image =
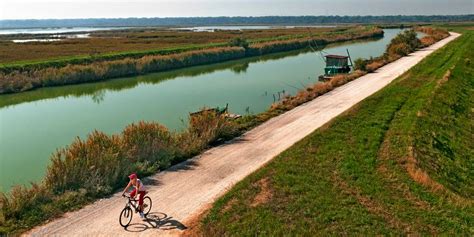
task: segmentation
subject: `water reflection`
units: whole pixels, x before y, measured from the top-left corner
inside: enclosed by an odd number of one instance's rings
[[[119,91],[133,88],[140,84],[156,84],[161,82],[179,77],[194,77],[210,73],[226,70],[230,70],[236,74],[245,73],[250,65],[250,64],[276,60],[288,57],[293,57],[303,53],[309,53],[308,49],[293,51],[243,59],[209,65],[199,66],[157,73],[134,77],[115,79],[93,83],[57,87],[43,88],[27,92],[12,94],[0,95],[0,108],[28,102],[52,98],[61,97],[65,98],[70,97],[75,97],[92,96],[96,95],[97,91],[103,91],[102,93],[109,91]],[[97,102],[102,102],[104,96],[102,96],[102,100]]]

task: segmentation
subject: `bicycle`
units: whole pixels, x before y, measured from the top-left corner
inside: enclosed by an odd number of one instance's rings
[[[130,223],[132,219],[133,215],[133,210],[135,210],[135,212],[139,212],[138,200],[134,198],[132,198],[128,195],[123,195],[123,197],[127,197],[127,201],[124,208],[123,209],[120,214],[119,218],[119,222],[122,227],[127,227]],[[147,196],[145,196],[143,202],[143,213],[146,217],[151,210],[152,204],[151,198]]]

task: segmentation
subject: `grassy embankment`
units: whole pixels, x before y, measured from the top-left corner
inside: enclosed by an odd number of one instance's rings
[[[474,145],[472,141],[474,122],[474,52],[474,31],[464,31],[460,38],[434,53],[385,88],[363,101],[284,152],[267,165],[239,183],[218,201],[203,220],[197,233],[209,236],[299,235],[304,236],[336,234],[345,235],[397,235],[404,234],[427,235],[440,234],[468,236],[474,234]]]
[[[2,194],[0,200],[0,232],[22,231],[71,209],[78,208],[99,197],[107,196],[123,185],[126,174],[132,171],[136,172],[140,175],[149,175],[192,156],[198,153],[217,142],[232,138],[274,116],[278,115],[350,81],[365,73],[361,71],[357,71],[352,74],[343,76],[338,76],[327,82],[319,83],[300,92],[295,96],[288,97],[280,103],[273,105],[268,111],[258,115],[246,116],[239,120],[229,121],[223,117],[210,113],[206,113],[199,117],[193,117],[187,130],[181,133],[173,133],[157,123],[147,123],[133,124],[127,127],[121,134],[109,136],[97,131],[90,134],[86,140],[77,140],[69,146],[58,151],[52,156],[52,162],[48,168],[46,177],[40,184],[34,184],[31,188],[21,187],[14,187],[9,194]],[[395,44],[388,45],[388,50]]]
[[[0,93],[12,93],[30,90],[35,88],[98,81],[108,79],[149,73],[198,65],[220,62],[235,59],[303,48],[308,47],[309,41],[308,34],[304,35],[298,35],[279,37],[271,39],[255,39],[246,47],[233,46],[226,43],[213,43],[209,45],[204,45],[166,49],[155,51],[118,53],[92,56],[84,58],[77,58],[55,61],[46,61],[37,63],[5,65],[0,69]],[[355,27],[346,29],[339,29],[314,35],[314,39],[321,45],[350,40],[377,37],[384,33],[381,29],[370,27]]]

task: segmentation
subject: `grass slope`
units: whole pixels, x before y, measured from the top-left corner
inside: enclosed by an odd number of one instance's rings
[[[267,165],[242,181],[216,202],[214,206],[201,222],[199,233],[206,236],[303,235],[308,236],[334,234],[348,235],[375,234],[455,234],[474,235],[473,172],[474,143],[473,145],[474,81],[473,55],[474,49],[474,31],[465,31],[461,37],[433,54],[385,88],[357,105],[322,128],[316,131],[277,157]]]

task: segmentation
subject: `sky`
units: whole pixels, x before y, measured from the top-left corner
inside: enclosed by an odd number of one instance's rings
[[[176,17],[199,16],[236,16],[301,15],[441,15],[464,14],[474,14],[474,0],[0,0],[0,19],[40,19],[105,18],[146,17]]]

